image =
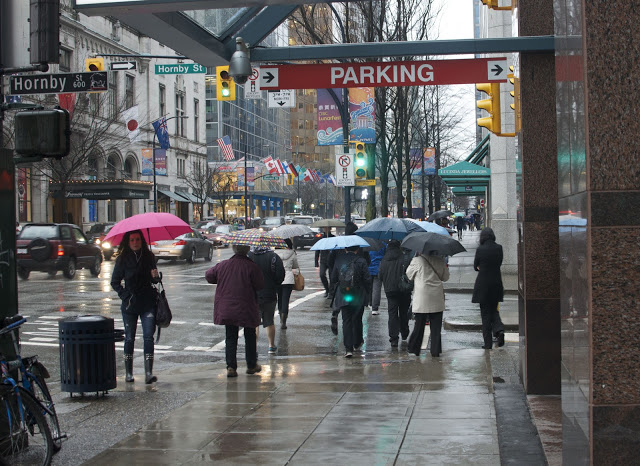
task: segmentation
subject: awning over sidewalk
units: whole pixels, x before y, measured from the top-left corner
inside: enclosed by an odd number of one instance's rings
[[[172,199],[179,202],[190,202],[189,200],[183,197],[177,193],[167,190],[158,190],[158,194],[159,193]]]

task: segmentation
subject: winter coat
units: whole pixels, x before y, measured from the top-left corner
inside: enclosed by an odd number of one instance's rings
[[[284,285],[294,285],[294,275],[299,275],[299,268],[296,251],[292,249],[280,249],[275,252],[281,259],[285,270],[285,274],[284,279],[281,284]]]
[[[368,267],[365,259],[359,255],[346,252],[337,256],[331,274],[331,282],[336,284],[335,296],[333,302],[333,309],[339,309],[347,306],[355,308],[359,308],[365,305],[365,302],[371,290],[371,278],[369,274]],[[353,295],[353,299],[349,302],[345,301],[344,297],[340,289],[339,283],[340,269],[346,264],[354,260],[354,275],[358,277],[356,289]]]
[[[491,240],[488,240],[477,248],[474,263],[474,268],[478,273],[475,283],[472,298],[472,303],[495,303],[503,301],[504,291],[500,269],[503,258],[503,253],[502,246]]]
[[[383,242],[383,247],[376,251],[369,251],[370,261],[369,268],[369,272],[371,276],[375,276],[379,275],[379,266],[385,254],[386,250],[386,246]]]
[[[213,321],[217,325],[234,325],[240,327],[256,328],[260,323],[257,293],[264,287],[264,279],[262,271],[252,260],[245,256],[236,254],[229,259],[221,262],[206,271],[205,276],[208,283],[217,284],[214,303]]]
[[[330,251],[328,250],[317,250],[319,251],[315,251],[315,259],[314,261],[315,267],[319,267],[320,263],[328,267],[328,263]],[[324,235],[323,234],[323,238],[326,237],[334,237],[334,235],[330,233],[328,236]]]
[[[409,279],[414,280],[413,303],[412,309],[414,313],[436,313],[445,311],[445,300],[443,282],[448,280],[450,276],[449,271],[444,259],[439,256],[429,256],[417,255],[411,262],[406,272]]]
[[[134,251],[131,251],[117,257],[113,270],[110,284],[122,301],[122,310],[127,313],[140,315],[142,313],[147,311],[155,306],[157,297],[157,293],[152,284],[159,281],[151,276],[151,270],[157,268],[155,258],[153,254],[149,252],[145,254],[137,261]],[[124,286],[121,284],[124,279]]]
[[[378,276],[384,286],[385,294],[388,296],[396,296],[400,294],[399,285],[401,277],[408,265],[408,261],[404,252],[400,246],[389,246],[379,266]]]
[[[277,291],[284,279],[285,275],[285,271],[282,259],[274,252],[269,249],[261,253],[249,253],[248,257],[256,263],[263,273],[264,279],[264,287],[258,291],[258,299],[260,303],[266,302],[277,301]]]

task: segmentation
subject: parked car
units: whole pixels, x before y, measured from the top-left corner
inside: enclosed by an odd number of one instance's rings
[[[199,258],[203,258],[207,261],[211,261],[213,256],[213,244],[202,236],[198,231],[193,230],[190,232],[179,236],[172,240],[155,241],[151,243],[151,250],[158,259],[174,260],[181,259],[186,259],[188,263],[193,263]]]
[[[232,225],[219,225],[215,226],[209,227],[203,236],[211,242],[215,248],[221,247],[227,247],[230,245],[222,239],[223,237],[229,233],[236,230]]]
[[[72,224],[42,223],[25,225],[17,239],[17,272],[19,277],[26,280],[32,271],[43,271],[54,277],[60,269],[66,278],[71,279],[75,277],[77,269],[87,268],[94,277],[100,274],[103,257],[101,249],[96,244],[91,244],[80,228]]]
[[[301,236],[297,236],[292,239],[294,249],[301,248],[305,246],[313,246],[317,241],[323,237],[323,234],[319,228],[310,227],[313,231],[313,232]],[[309,226],[317,220],[312,216],[303,215],[299,215],[292,219],[292,224],[298,224],[305,225]]]
[[[280,226],[285,224],[285,217],[279,216],[274,217],[267,217],[262,220],[259,227],[260,231],[270,231]]]
[[[104,258],[107,261],[111,259],[118,245],[112,245],[109,241],[105,242],[104,239],[114,225],[116,223],[99,223],[92,225],[89,231],[86,232],[89,242],[99,246],[102,250]]]

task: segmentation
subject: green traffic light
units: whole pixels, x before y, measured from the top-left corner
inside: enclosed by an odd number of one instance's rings
[[[230,91],[228,83],[224,82],[226,83],[222,83],[222,87],[221,92],[222,96],[227,97],[231,96],[230,95]]]
[[[356,166],[361,167],[365,166],[365,162],[364,158],[360,157],[356,159]]]

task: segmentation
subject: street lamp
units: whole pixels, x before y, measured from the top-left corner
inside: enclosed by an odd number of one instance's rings
[[[157,201],[157,194],[156,171],[156,162],[155,143],[157,135],[157,130],[158,129],[154,128],[154,135],[152,143],[152,154],[153,176],[153,181],[154,203],[154,212],[158,212]],[[165,122],[177,118],[186,119],[189,117],[187,116],[173,116],[173,117],[166,118]],[[157,127],[160,128],[160,125]],[[168,127],[167,130],[168,133]]]

